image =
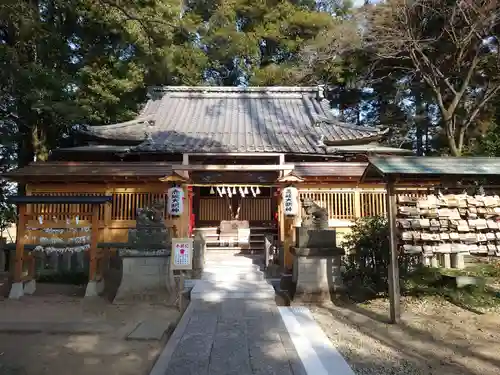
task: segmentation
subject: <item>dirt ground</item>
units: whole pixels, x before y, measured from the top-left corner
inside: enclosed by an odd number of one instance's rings
[[[165,321],[165,325],[176,322],[180,314],[175,308],[147,303],[139,302],[133,305],[114,305],[101,298],[85,301],[80,297],[70,297],[57,295],[23,297],[20,301],[0,300],[0,324],[4,329],[0,334],[0,375],[65,375],[69,373],[73,375],[142,375],[148,373],[165,342],[153,341],[133,341],[124,339],[142,320],[149,319]],[[15,332],[8,333],[6,327],[22,327],[22,324],[49,327],[46,332],[30,333]],[[55,334],[49,330],[54,323],[68,327],[68,332]],[[71,327],[76,322],[85,322],[89,332],[82,332],[81,328],[72,334]]]
[[[389,308],[387,300],[377,300],[367,304],[338,306],[332,305],[312,308],[313,314],[339,351],[346,359],[357,375],[367,374],[476,375],[500,375],[500,314],[496,313],[478,314],[463,309],[436,297],[404,298],[402,305],[404,312],[401,325],[386,324]]]

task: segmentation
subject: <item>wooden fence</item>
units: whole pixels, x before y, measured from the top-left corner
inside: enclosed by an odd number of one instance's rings
[[[386,191],[383,189],[301,189],[299,192],[299,198],[310,198],[320,206],[326,208],[329,215],[329,220],[342,220],[351,221],[360,217],[377,216],[386,214]],[[400,191],[401,195],[419,196],[427,194],[425,191],[419,192],[414,191],[410,192]]]
[[[133,192],[126,192],[112,193],[111,216],[110,220],[135,220],[137,209],[149,206],[154,202],[158,200],[167,200],[166,193],[162,192]],[[68,214],[74,215],[83,212],[89,212],[91,208],[84,204],[79,205],[75,204],[67,205],[29,205],[28,210],[39,213],[44,216],[48,216],[63,220]],[[102,196],[107,195],[103,192],[46,192],[38,193],[37,191],[36,195],[47,196],[70,196],[74,195],[95,196]],[[105,206],[101,206],[99,213],[99,220],[104,220]],[[170,219],[165,209],[165,219]],[[88,219],[84,215],[81,219]]]
[[[329,219],[344,220],[351,221],[359,217],[386,215],[386,194],[384,189],[299,189],[300,198],[310,197],[319,205],[326,208],[329,214]],[[156,200],[166,200],[166,193],[159,191],[149,192],[143,188],[138,191],[118,191],[123,189],[117,189],[112,192],[113,199],[111,205],[107,212],[104,205],[100,207],[99,218],[101,223],[107,222],[112,224],[112,229],[118,229],[122,231],[135,225],[136,209],[150,205]],[[241,220],[270,221],[274,219],[274,209],[271,197],[254,197],[241,200],[241,206],[239,216]],[[219,197],[200,198],[199,208],[194,208],[199,220],[211,221],[230,220],[231,216],[227,200]],[[68,216],[72,216],[76,214],[89,212],[90,208],[85,205],[32,205],[28,208],[28,212],[36,212],[47,218],[63,220]],[[92,191],[73,193],[57,191],[59,192],[35,192],[36,195],[85,195],[94,196],[105,195],[105,192],[92,192]],[[80,220],[87,220],[91,218],[81,214]],[[165,211],[165,218],[167,222],[171,219]],[[112,241],[119,240],[115,237]],[[403,192],[404,195],[411,195]]]

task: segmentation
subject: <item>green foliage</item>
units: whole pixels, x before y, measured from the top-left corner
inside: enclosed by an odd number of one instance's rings
[[[476,144],[469,150],[469,154],[476,155],[495,157],[500,156],[500,128],[496,125],[492,125],[488,130],[484,136],[480,138]]]
[[[402,285],[403,293],[413,296],[422,297],[429,296],[442,298],[462,308],[475,312],[480,313],[486,309],[500,307],[500,295],[496,292],[490,289],[484,280],[476,285],[470,285],[460,288],[457,287],[454,277],[449,277],[449,275],[457,276],[463,274],[470,276],[476,276],[485,277],[488,271],[476,273],[478,270],[465,272],[461,271],[453,272],[436,268],[424,267],[419,267],[404,280]],[[493,274],[497,275],[497,269]]]
[[[390,256],[389,241],[389,231],[387,221],[384,217],[366,217],[358,220],[352,228],[351,232],[347,237],[344,245],[349,252],[344,261],[343,277],[349,297],[355,300],[362,301],[373,298],[388,295],[388,277]],[[440,269],[425,267],[420,264],[420,256],[405,255],[401,254],[398,259],[401,294],[421,297],[428,296],[443,298],[461,307],[472,310],[500,306],[500,296],[493,292],[484,284],[457,288],[454,279],[450,278]],[[457,273],[472,276],[497,279],[500,275],[500,268],[498,264],[482,265]]]
[[[344,264],[343,279],[348,291],[352,297],[371,298],[388,293],[388,277],[390,258],[389,230],[387,220],[383,217],[374,216],[376,217],[366,217],[358,219],[351,228],[351,233],[346,236],[344,246],[350,255],[345,256]],[[401,279],[405,280],[416,265],[415,259],[409,256],[400,256],[399,261],[399,270]]]

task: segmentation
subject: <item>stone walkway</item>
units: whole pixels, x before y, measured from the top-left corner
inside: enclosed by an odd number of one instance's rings
[[[329,354],[327,346],[323,344],[311,344],[295,326],[295,331],[288,329],[284,322],[285,310],[280,311],[275,302],[275,293],[273,287],[265,281],[262,273],[248,258],[236,257],[229,261],[225,257],[217,258],[212,256],[207,263],[202,279],[197,281],[191,293],[191,302],[151,372],[150,375],[304,375],[353,374],[344,372],[340,361],[340,372],[330,372],[331,366],[321,365],[322,358]],[[310,355],[298,354],[295,347],[300,347],[323,352],[314,357],[316,362],[309,360]],[[291,319],[285,319],[288,326]],[[299,321],[305,321],[298,316]],[[289,312],[294,313],[291,308]]]
[[[193,301],[170,340],[151,373],[153,375],[282,375],[307,375],[274,302],[270,301],[246,301],[242,299],[229,299],[216,303]]]

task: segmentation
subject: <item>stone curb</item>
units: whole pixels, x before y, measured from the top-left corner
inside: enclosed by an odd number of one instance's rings
[[[165,346],[158,357],[149,374],[150,375],[164,375],[168,367],[169,363],[176,348],[183,336],[187,326],[193,314],[194,306],[197,302],[192,300],[187,307],[172,334],[169,338]]]

